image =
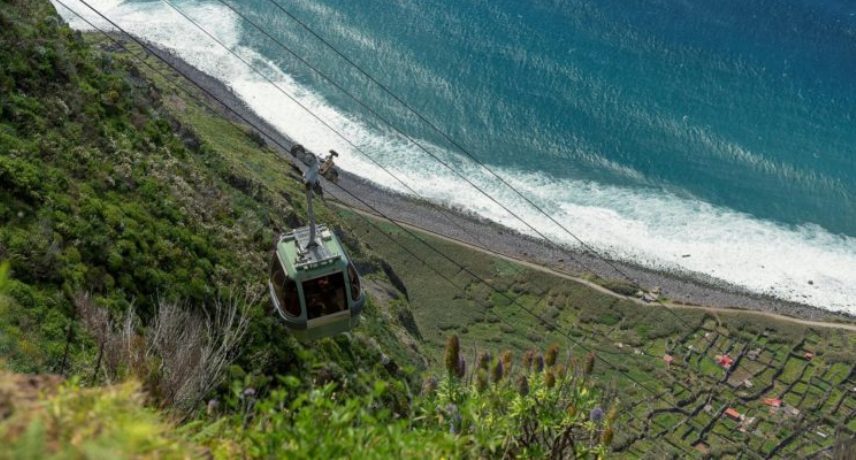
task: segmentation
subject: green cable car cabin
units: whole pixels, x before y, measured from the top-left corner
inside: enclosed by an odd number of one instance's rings
[[[317,163],[305,174],[310,224],[293,230],[280,236],[276,243],[271,266],[269,289],[273,306],[285,322],[285,326],[300,340],[309,341],[349,331],[357,325],[365,300],[358,273],[335,234],[323,225],[316,226],[312,206],[313,189],[320,188]]]

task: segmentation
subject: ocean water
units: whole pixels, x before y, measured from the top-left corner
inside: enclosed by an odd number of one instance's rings
[[[363,0],[274,0],[312,27],[575,234],[605,254],[653,267],[701,273],[762,293],[856,315],[856,3],[849,0],[529,0]],[[129,31],[171,49],[192,64],[229,85],[251,107],[283,132],[317,152],[337,149],[342,167],[396,191],[406,189],[281,93],[286,91],[427,199],[464,208],[529,234],[530,230],[243,21],[217,0],[170,1],[273,81],[276,88],[160,0],[90,0],[91,4]],[[266,0],[225,0],[440,157],[545,234],[573,247],[577,242],[360,75]],[[71,7],[105,26],[77,0],[66,1]],[[58,7],[75,28],[89,28]]]

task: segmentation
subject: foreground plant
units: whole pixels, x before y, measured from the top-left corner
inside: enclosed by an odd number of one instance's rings
[[[53,396],[41,396],[34,400],[17,388],[8,395],[15,402],[7,419],[0,418],[0,458],[22,459],[43,458],[147,458],[170,459],[196,458],[204,454],[204,450],[176,434],[172,425],[153,409],[145,407],[145,397],[137,383],[132,381],[118,385],[86,390],[74,382],[61,385]],[[10,375],[0,374],[0,380],[11,379]]]
[[[545,458],[604,457],[613,436],[614,409],[607,412],[599,405],[599,396],[586,385],[587,376],[591,373],[595,355],[588,355],[581,366],[574,366],[570,356],[565,364],[559,361],[559,349],[554,344],[546,352],[546,357],[535,351],[528,352],[523,356],[522,365],[515,369],[512,365],[511,352],[506,352],[493,361],[488,354],[482,355],[470,378],[455,371],[452,364],[460,346],[457,338],[449,338],[446,359],[448,375],[436,390],[426,394],[420,402],[418,419],[423,420],[422,426],[436,426],[462,437],[470,437],[481,455],[506,457]]]
[[[533,350],[523,356],[531,365],[514,365],[512,353],[507,352],[494,357],[486,353],[480,354],[468,374],[460,353],[461,345],[456,336],[448,340],[441,378],[428,376],[415,396],[400,380],[378,379],[367,393],[356,394],[336,383],[310,388],[294,377],[280,377],[278,388],[263,396],[236,382],[228,399],[224,401],[228,415],[213,422],[201,420],[186,427],[193,440],[207,446],[214,457],[221,458],[382,458],[604,458],[613,437],[616,410],[601,408],[600,397],[588,387],[589,358],[576,368],[569,356],[562,363],[557,346],[548,350],[545,358]],[[403,407],[393,404],[402,396],[411,402]]]
[[[249,309],[257,303],[258,295],[248,288],[242,295],[230,290],[212,301],[210,307],[194,310],[178,303],[160,300],[151,321],[144,327],[140,318],[129,307],[121,317],[114,320],[106,309],[96,306],[89,295],[81,294],[75,297],[75,304],[82,322],[98,344],[98,351],[94,367],[93,378],[103,373],[107,382],[119,380],[132,376],[143,382],[145,391],[162,406],[176,409],[186,415],[196,408],[221,382],[227,368],[236,358],[250,322]]]

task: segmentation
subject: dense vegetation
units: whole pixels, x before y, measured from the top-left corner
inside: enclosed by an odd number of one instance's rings
[[[0,368],[19,373],[63,373],[66,382],[0,373],[0,457],[28,458],[49,456],[109,458],[132,455],[173,459],[211,454],[219,458],[289,456],[304,458],[361,455],[374,458],[539,455],[603,454],[602,433],[610,426],[602,410],[591,412],[598,401],[583,372],[563,362],[559,373],[554,350],[551,367],[531,367],[483,385],[481,370],[469,377],[459,369],[444,376],[439,389],[418,390],[424,368],[420,341],[406,305],[375,298],[369,302],[361,332],[304,346],[292,340],[254,295],[237,296],[250,321],[234,363],[217,375],[219,383],[205,392],[208,403],[176,395],[185,391],[173,355],[201,355],[200,351],[171,349],[158,342],[166,331],[194,339],[201,348],[211,340],[184,326],[201,320],[193,312],[216,311],[234,300],[234,292],[259,293],[267,275],[267,254],[276,232],[301,222],[300,185],[290,167],[248,129],[236,127],[217,114],[182,101],[163,79],[145,74],[130,57],[92,47],[84,36],[67,28],[46,1],[0,1],[0,209],[0,341]],[[388,267],[337,224],[339,219],[321,207],[322,216],[340,232],[374,289],[396,292]],[[173,319],[174,327],[164,328],[164,318]]]
[[[60,369],[65,342],[74,312],[71,297],[80,291],[90,292],[98,304],[114,311],[124,311],[132,301],[141,313],[151,313],[157,292],[200,305],[217,294],[217,287],[257,282],[259,273],[247,252],[269,247],[276,225],[258,228],[254,234],[241,227],[242,212],[259,210],[231,207],[229,190],[216,180],[225,172],[222,162],[163,110],[157,91],[126,64],[94,51],[49,11],[49,3],[38,1],[3,5],[0,83],[4,97],[0,109],[0,197],[0,259],[11,262],[14,278],[9,293],[17,304],[4,322],[5,338],[0,351],[19,370]]]
[[[3,96],[0,112],[0,260],[10,263],[9,303],[0,313],[0,355],[9,369],[22,372],[96,373],[93,333],[85,328],[78,299],[85,297],[116,319],[131,306],[144,324],[156,316],[158,304],[168,301],[199,310],[210,307],[233,291],[260,292],[266,279],[272,240],[279,231],[301,221],[301,205],[292,206],[290,198],[301,190],[290,169],[272,150],[259,148],[246,131],[231,125],[214,113],[200,111],[194,117],[218,136],[204,139],[169,111],[170,98],[143,76],[132,60],[94,49],[61,21],[47,1],[0,2],[0,84]],[[290,338],[261,304],[248,305],[252,321],[240,367],[258,376],[297,373],[305,380],[315,367],[339,352],[337,342],[310,354]],[[276,184],[262,183],[245,166],[255,161],[268,162],[267,170],[276,176]],[[379,347],[361,346],[355,349],[372,357]]]
[[[267,275],[270,246],[276,233],[300,221],[301,206],[292,206],[290,198],[301,190],[289,166],[270,149],[260,148],[248,131],[231,125],[217,114],[201,110],[193,117],[213,135],[204,139],[170,112],[167,102],[174,102],[143,75],[133,61],[91,47],[80,33],[74,32],[58,17],[48,1],[0,2],[0,85],[3,99],[0,108],[0,258],[9,264],[8,299],[0,310],[0,364],[16,372],[56,372],[99,381],[116,376],[99,362],[99,339],[88,316],[105,314],[115,328],[129,308],[140,321],[136,334],[142,337],[164,303],[178,304],[195,311],[210,310],[233,292],[260,292]],[[317,375],[348,384],[355,391],[368,389],[377,378],[400,377],[379,365],[362,368],[362,361],[380,362],[380,347],[405,350],[385,337],[369,340],[368,336],[330,340],[308,350],[289,337],[262,302],[244,306],[251,320],[240,358],[229,371],[230,378],[239,378],[261,390],[279,374],[289,374],[308,384]],[[262,182],[246,167],[263,161],[276,181]],[[142,369],[125,368],[126,374],[148,379],[147,363]]]
[[[26,386],[32,381],[0,373],[0,453],[15,458],[110,458],[133,456],[156,458],[184,458],[211,455],[215,457],[290,458],[461,458],[505,457],[546,458],[603,457],[612,438],[615,407],[607,411],[598,406],[599,398],[584,385],[593,361],[575,368],[560,358],[558,347],[551,347],[544,355],[530,351],[516,364],[509,352],[494,360],[484,353],[470,375],[461,366],[460,357],[456,358],[457,337],[451,337],[447,353],[454,364],[438,386],[436,378],[427,378],[420,394],[407,401],[395,401],[386,381],[377,381],[369,394],[348,397],[334,382],[306,390],[295,377],[282,377],[281,385],[267,396],[259,399],[253,389],[235,385],[233,394],[225,396],[223,408],[210,403],[207,414],[178,427],[146,404],[148,396],[134,381],[102,388],[84,388],[74,381],[60,385],[46,378],[40,387]],[[33,395],[48,390],[54,394],[47,397]]]

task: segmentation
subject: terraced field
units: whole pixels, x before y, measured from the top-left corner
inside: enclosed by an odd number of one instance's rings
[[[487,255],[423,233],[418,237],[456,262],[450,262],[416,238],[381,220],[370,221],[350,211],[341,210],[338,215],[351,227],[346,229],[367,243],[388,262],[404,282],[420,333],[438,354],[445,336],[453,331],[480,350],[523,350],[554,342],[567,344],[572,351],[568,359],[580,359],[591,350],[598,355],[595,376],[620,408],[620,422],[613,448],[620,458],[702,457],[706,454],[727,458],[831,458],[836,445],[856,436],[856,334],[836,328],[813,328],[783,320],[758,321],[753,315],[732,311],[713,313],[695,310],[669,310],[656,304],[643,306],[521,265]]]

